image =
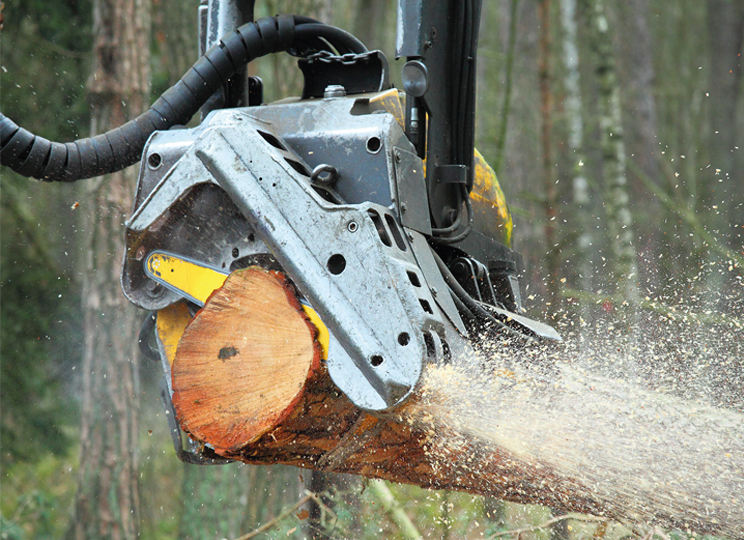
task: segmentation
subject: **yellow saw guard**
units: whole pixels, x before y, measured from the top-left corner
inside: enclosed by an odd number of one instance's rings
[[[220,271],[197,261],[160,251],[154,251],[147,257],[145,271],[150,278],[198,305],[203,306],[214,291],[223,286],[229,274]],[[158,327],[159,335],[165,347],[169,363],[172,364],[176,346],[190,318],[186,319],[185,310],[170,306],[158,312]],[[329,331],[314,309],[301,300],[302,306],[309,319],[318,329],[317,339],[321,346],[323,359],[327,359],[330,336]]]

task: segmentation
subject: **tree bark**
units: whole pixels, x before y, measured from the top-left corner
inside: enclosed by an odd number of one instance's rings
[[[737,130],[737,104],[739,95],[741,76],[741,55],[744,38],[744,7],[741,3],[724,0],[707,0],[710,68],[709,75],[709,92],[710,96],[712,137],[711,148],[712,152],[711,161],[713,166],[721,171],[720,175],[726,177],[734,173],[735,151],[739,138]],[[719,199],[712,204],[721,204]],[[711,197],[711,193],[706,194]]]
[[[710,163],[716,175],[708,178],[703,190],[703,203],[711,209],[709,226],[727,236],[736,247],[741,247],[744,243],[736,228],[741,222],[744,189],[740,171],[742,162],[741,154],[742,138],[738,126],[740,93],[742,69],[741,56],[744,40],[744,5],[740,2],[721,0],[707,0],[710,68],[709,81],[711,133],[710,142]]]
[[[628,152],[633,158],[639,169],[656,183],[660,183],[660,173],[658,163],[659,142],[658,137],[658,125],[654,92],[655,75],[652,38],[648,22],[649,0],[629,0],[615,5],[621,39],[620,56],[623,80],[627,89],[624,98],[626,110],[633,115],[624,124],[628,148]],[[634,193],[642,192],[643,187],[639,180],[635,178]]]
[[[542,170],[545,196],[544,206],[545,212],[544,223],[546,250],[545,260],[546,264],[548,301],[548,312],[555,313],[561,310],[560,282],[561,254],[557,224],[559,197],[555,171],[555,161],[552,140],[554,97],[552,92],[551,53],[552,40],[551,31],[551,0],[540,0],[538,4],[538,15],[540,27],[539,48],[539,76],[541,123]]]
[[[605,0],[583,0],[587,11],[591,44],[597,55],[595,68],[598,84],[598,108],[604,175],[604,201],[607,217],[608,240],[613,259],[613,270],[610,274],[611,285],[621,292],[626,300],[625,314],[632,326],[639,301],[637,254],[633,243],[634,237],[633,219],[630,208],[630,197],[627,176],[626,153],[622,122],[620,95],[615,58],[605,10]]]
[[[120,291],[121,254],[124,250],[123,223],[131,207],[131,195],[135,188],[136,171],[130,169],[86,182],[84,229],[86,236],[86,264],[82,299],[84,315],[83,394],[81,429],[81,454],[73,519],[67,534],[68,539],[132,539],[138,536],[139,501],[137,476],[138,412],[138,370],[134,310]],[[143,111],[149,91],[149,50],[150,0],[97,0],[94,4],[94,57],[92,73],[88,83],[92,108],[91,134],[95,135],[122,124]]]
[[[577,0],[559,0],[562,30],[562,42],[563,62],[565,69],[563,79],[565,91],[564,107],[568,134],[568,147],[571,153],[572,168],[571,173],[572,203],[571,224],[576,232],[577,239],[573,248],[572,257],[577,275],[573,281],[580,290],[592,291],[594,283],[592,262],[596,254],[594,248],[595,242],[592,229],[592,202],[589,182],[585,173],[585,165],[587,158],[584,148],[584,123],[582,113],[583,109],[580,82],[578,36],[576,18]],[[593,321],[593,307],[586,303],[581,303],[580,317],[589,324]]]
[[[247,466],[235,463],[210,467],[184,465],[184,475],[182,487],[182,496],[183,502],[177,538],[181,540],[217,540],[237,538],[241,533],[241,527],[245,514],[245,493],[248,483]]]

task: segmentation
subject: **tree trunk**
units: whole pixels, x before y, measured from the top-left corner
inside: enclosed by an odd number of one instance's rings
[[[592,261],[595,255],[592,218],[593,210],[589,183],[585,173],[586,155],[584,149],[584,124],[582,114],[582,102],[580,82],[579,55],[576,16],[576,0],[560,0],[561,25],[563,30],[562,47],[565,71],[563,79],[566,94],[564,102],[565,113],[568,130],[568,145],[571,155],[572,214],[570,218],[577,237],[572,253],[572,258],[577,275],[574,283],[580,290],[592,291],[594,282]],[[580,315],[584,322],[589,323],[593,322],[592,307],[587,303],[582,301]]]
[[[354,22],[355,35],[371,50],[378,49],[385,45],[384,40],[379,39],[380,27],[384,20],[384,11],[389,8],[389,3],[381,2],[378,0],[358,0]]]
[[[742,484],[737,470],[744,465],[744,444],[739,436],[744,430],[744,419],[736,413],[693,405],[653,392],[645,392],[620,381],[608,381],[560,367],[545,385],[545,372],[514,362],[509,370],[467,359],[455,359],[449,367],[429,366],[416,396],[403,408],[380,419],[356,408],[330,380],[313,327],[283,276],[254,267],[234,272],[188,326],[179,343],[172,369],[174,403],[181,426],[196,440],[211,445],[219,455],[255,464],[287,464],[322,471],[346,473],[418,485],[427,488],[456,490],[634,522],[653,520],[658,524],[718,532],[744,539]],[[462,369],[470,361],[472,370]]]
[[[555,170],[555,162],[552,141],[554,99],[551,86],[552,82],[551,66],[552,62],[551,53],[552,38],[551,33],[551,0],[540,0],[538,4],[538,15],[540,27],[539,48],[539,76],[541,120],[542,176],[543,175],[545,199],[544,203],[545,215],[545,225],[547,289],[548,294],[547,301],[548,313],[556,313],[560,311],[561,298],[560,293],[560,284],[561,252],[559,243],[557,223],[559,198]]]
[[[652,38],[648,22],[649,0],[629,0],[615,4],[621,39],[620,56],[623,78],[627,89],[624,98],[626,109],[632,115],[625,124],[627,136],[628,153],[633,156],[636,164],[642,172],[656,183],[660,182],[660,174],[658,162],[659,145],[656,106],[653,92],[655,76]],[[643,192],[643,185],[636,179],[633,192]]]
[[[84,271],[83,302],[85,335],[83,363],[83,399],[81,429],[81,457],[74,513],[67,537],[74,540],[107,538],[126,539],[138,537],[139,500],[137,479],[138,409],[138,367],[134,311],[120,291],[121,254],[124,250],[123,223],[131,207],[137,171],[129,170],[88,181],[83,205],[87,263]],[[92,73],[88,83],[92,108],[92,136],[122,124],[144,110],[149,90],[149,52],[150,0],[97,0],[94,4],[94,59]]]
[[[595,70],[598,82],[599,120],[604,173],[604,202],[607,218],[608,240],[612,255],[612,269],[609,286],[615,287],[625,298],[626,305],[624,311],[632,326],[639,301],[637,254],[634,245],[633,220],[630,208],[630,199],[626,168],[626,154],[622,123],[620,94],[613,46],[605,10],[605,0],[584,0],[589,20],[589,33],[592,46],[597,55]]]
[[[709,86],[712,134],[711,139],[711,163],[714,168],[720,171],[717,178],[712,179],[706,190],[706,205],[727,205],[737,201],[736,195],[740,198],[744,193],[740,186],[741,182],[740,173],[736,173],[735,167],[740,139],[737,129],[737,108],[742,70],[741,65],[742,46],[744,39],[744,5],[740,2],[734,2],[726,0],[707,0],[710,69],[709,74]],[[723,180],[723,187],[718,183],[719,178]]]
[[[280,274],[252,267],[234,272],[187,327],[180,340],[172,370],[173,400],[180,426],[196,440],[209,443],[219,455],[257,464],[283,463],[317,470],[361,475],[438,489],[451,489],[481,494],[502,493],[515,502],[565,505],[560,493],[546,495],[525,488],[529,477],[540,478],[539,484],[551,479],[559,486],[560,480],[538,472],[529,464],[509,459],[500,451],[483,451],[462,440],[453,457],[430,452],[431,433],[422,432],[398,417],[378,418],[359,410],[338,390],[329,377],[316,336],[316,329],[304,313],[289,284]],[[459,463],[457,456],[479,456],[477,471],[464,459]],[[597,510],[590,501],[577,498],[574,504],[585,510]]]
[[[184,475],[182,487],[183,509],[179,521],[178,540],[221,540],[227,538],[236,538],[241,534],[246,508],[245,492],[248,486],[248,467],[241,464],[232,464],[209,467],[184,464]]]

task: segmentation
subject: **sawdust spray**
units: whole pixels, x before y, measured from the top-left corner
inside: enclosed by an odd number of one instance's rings
[[[732,538],[744,538],[744,415],[735,407],[721,407],[692,384],[682,388],[636,365],[629,374],[629,366],[642,354],[649,354],[642,343],[620,348],[615,340],[606,336],[591,347],[570,338],[565,345],[544,350],[532,349],[516,350],[495,343],[486,353],[462,357],[445,366],[431,366],[425,376],[421,399],[405,412],[411,420],[433,433],[457,432],[489,450],[499,448],[520,461],[549,472],[569,484],[573,496],[597,501],[607,514],[632,526],[653,523],[686,531],[711,532]],[[447,452],[451,437],[433,437],[431,452]],[[652,365],[659,366],[668,362],[656,350]]]

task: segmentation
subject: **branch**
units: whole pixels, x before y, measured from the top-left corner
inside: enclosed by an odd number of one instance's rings
[[[369,489],[381,503],[383,507],[388,513],[391,519],[398,527],[402,533],[404,538],[408,540],[423,540],[421,535],[409,517],[402,508],[392,493],[382,480],[374,480],[369,483]]]
[[[707,230],[705,226],[698,217],[695,212],[680,202],[675,200],[660,187],[653,182],[648,176],[634,164],[631,161],[629,164],[635,174],[643,183],[670,211],[686,222],[693,230],[713,251],[718,253],[725,258],[733,262],[733,266],[740,273],[744,273],[744,257],[723,243],[715,236]]]
[[[304,497],[299,500],[295,505],[290,508],[283,511],[272,519],[253,531],[236,539],[237,540],[248,540],[269,529],[279,522],[293,513],[303,505],[311,500],[315,499],[314,495],[308,492]]]
[[[586,516],[582,517],[573,515],[561,515],[563,516],[554,517],[539,525],[499,532],[491,536],[486,540],[492,540],[496,538],[508,535],[515,535],[547,528],[554,524],[564,520],[571,519],[578,521],[593,522],[606,522],[606,519],[592,516]]]

